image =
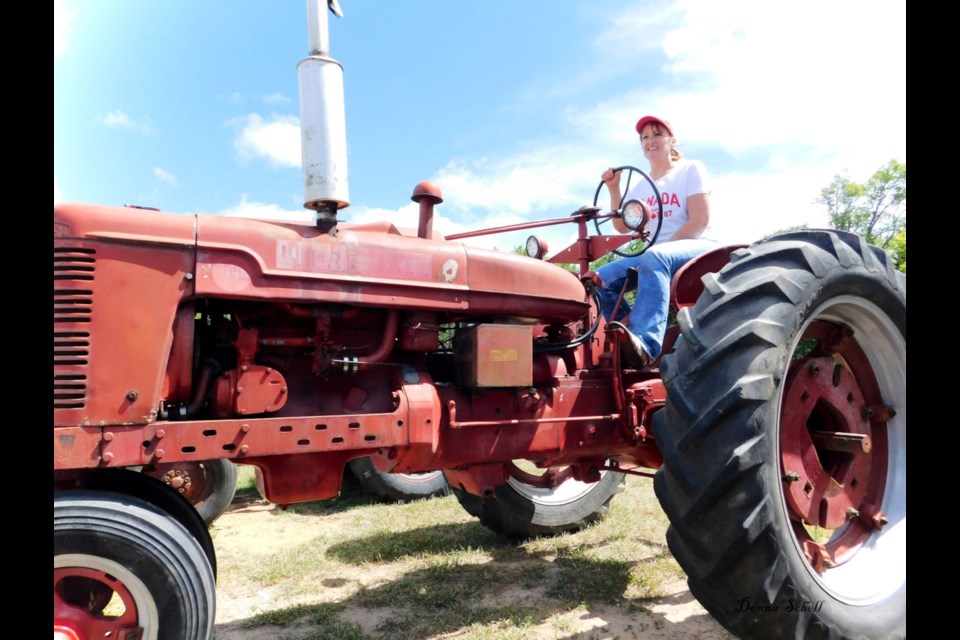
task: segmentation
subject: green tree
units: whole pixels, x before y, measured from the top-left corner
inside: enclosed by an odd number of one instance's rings
[[[826,207],[832,228],[852,232],[863,236],[870,242],[889,250],[893,241],[902,232],[905,253],[906,204],[906,164],[892,160],[876,171],[865,183],[857,183],[842,175],[836,175],[830,185],[822,189],[816,203]]]
[[[906,228],[904,227],[890,242],[888,249],[894,257],[896,268],[906,274]]]
[[[643,247],[643,241],[639,239],[634,239],[625,245],[619,248],[620,251],[629,255],[636,253]],[[591,270],[595,270],[601,266],[620,258],[621,257],[611,251],[605,255],[595,260],[591,264]]]

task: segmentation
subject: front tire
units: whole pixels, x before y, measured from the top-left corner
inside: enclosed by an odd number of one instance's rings
[[[193,506],[208,527],[229,508],[236,494],[237,480],[237,467],[230,459],[223,458],[203,461],[160,464],[142,467],[141,472],[163,482],[188,500]]]
[[[54,626],[71,630],[79,637],[101,637],[122,638],[141,629],[140,640],[208,640],[212,634],[215,615],[215,582],[212,569],[203,550],[191,534],[174,518],[140,499],[106,491],[70,491],[54,496]]]
[[[665,462],[655,477],[655,491],[671,522],[667,535],[668,546],[687,574],[691,591],[720,623],[743,638],[901,638],[906,636],[906,281],[886,254],[855,235],[832,231],[801,231],[771,237],[735,253],[729,266],[704,279],[705,291],[695,306],[681,311],[678,318],[685,339],[661,369],[669,402],[652,427]]]

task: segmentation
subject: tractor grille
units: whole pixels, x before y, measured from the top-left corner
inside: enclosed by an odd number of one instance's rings
[[[54,313],[54,409],[72,409],[85,407],[87,389],[87,370],[90,352],[90,325],[93,306],[93,283],[96,263],[95,250],[75,247],[54,247],[53,262],[54,289],[53,293]]]

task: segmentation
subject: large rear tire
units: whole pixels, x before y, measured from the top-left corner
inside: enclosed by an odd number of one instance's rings
[[[124,638],[132,634],[141,640],[208,640],[212,634],[215,615],[215,578],[205,553],[193,536],[172,516],[137,498],[105,491],[71,491],[54,496],[54,625],[69,637],[72,630],[76,637]]]
[[[684,341],[661,365],[669,402],[652,426],[665,463],[655,476],[654,489],[671,522],[667,535],[668,547],[686,572],[692,593],[723,626],[744,638],[902,638],[906,633],[906,280],[886,253],[850,233],[810,230],[774,236],[735,253],[729,266],[704,278],[705,290],[698,302],[678,315]]]
[[[402,502],[447,495],[450,489],[442,471],[408,474],[383,472],[377,469],[369,457],[352,459],[348,464],[351,471],[366,492],[388,501]]]
[[[625,485],[623,473],[607,471],[601,472],[601,480],[591,483],[582,482],[573,478],[570,468],[549,469],[547,473],[535,473],[512,463],[508,483],[498,486],[489,497],[478,497],[458,489],[453,491],[464,509],[488,528],[509,538],[524,539],[578,531],[602,519],[607,514],[612,497],[623,490]]]

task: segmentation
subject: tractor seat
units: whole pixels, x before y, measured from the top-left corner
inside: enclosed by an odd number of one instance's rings
[[[693,306],[702,293],[704,288],[702,278],[705,274],[717,272],[730,261],[731,254],[736,250],[747,247],[749,245],[728,245],[716,248],[689,261],[680,268],[674,275],[671,282],[670,299],[670,308],[675,313],[684,307]]]

